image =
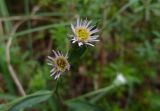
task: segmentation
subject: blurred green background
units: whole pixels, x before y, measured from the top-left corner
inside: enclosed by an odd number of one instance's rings
[[[46,101],[24,111],[159,111],[160,109],[160,44],[160,0],[0,0],[0,104],[8,103],[21,95],[16,86],[11,76],[9,69],[10,64],[11,64],[19,79],[26,93],[29,94],[42,90],[53,90],[56,86],[56,81],[50,76],[50,68],[46,63],[46,57],[51,54],[51,50],[61,50],[64,54],[70,49],[70,39],[67,34],[71,34],[70,23],[75,22],[78,15],[83,19],[87,18],[93,22],[100,30],[100,42],[96,43],[95,47],[89,47],[83,58],[77,61],[77,63],[72,65],[71,70],[62,76],[59,86],[59,93],[60,97],[52,96]],[[64,101],[75,98],[88,92],[94,91],[100,88],[109,86],[117,75],[117,73],[123,73],[128,81],[127,85],[119,87],[109,92],[96,102],[90,102],[95,97],[78,101],[74,101],[66,105]],[[8,40],[11,40],[10,48]],[[9,51],[10,58],[7,51]]]

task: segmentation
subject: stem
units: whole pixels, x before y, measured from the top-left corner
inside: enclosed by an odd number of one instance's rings
[[[57,81],[55,89],[55,91],[53,92],[58,93],[59,82],[60,80],[59,81],[60,77]]]
[[[110,86],[104,88],[98,89],[100,90],[93,91],[83,95],[76,98],[71,99],[66,101],[66,103],[72,101],[80,99],[85,99],[83,98],[89,97],[95,95],[99,93],[104,93],[105,92],[106,93],[112,89],[116,87],[116,85],[115,84],[111,84]]]
[[[22,96],[25,96],[26,94],[23,88],[21,83],[20,82],[16,73],[13,67],[13,65],[12,67],[10,60],[11,62],[10,57],[10,51],[12,42],[14,35],[19,27],[25,22],[28,20],[26,19],[25,19],[21,21],[16,24],[13,28],[12,32],[11,32],[8,40],[6,44],[6,60],[8,68],[9,71],[11,76],[17,87],[19,91]],[[34,7],[32,13],[33,14],[35,14],[38,10],[34,10]],[[35,8],[37,9],[37,7]]]
[[[68,14],[60,13],[46,12],[48,13],[39,13],[34,15],[28,14],[30,15],[24,15],[12,16],[8,16],[2,17],[1,16],[0,21],[17,21],[21,20],[19,21],[26,19],[30,20],[31,19],[35,20],[34,19],[38,20],[36,19],[40,20],[38,19],[42,20],[53,21],[53,18],[49,18],[52,17],[67,16],[72,16],[72,14]]]
[[[20,22],[19,23],[15,25],[11,33],[7,43],[6,46],[6,59],[8,67],[9,73],[10,71],[11,76],[15,83],[21,95],[24,96],[26,95],[24,90],[17,76],[16,72],[15,72],[13,67],[12,66],[10,62],[10,49],[12,42],[12,37],[18,28],[24,21]]]

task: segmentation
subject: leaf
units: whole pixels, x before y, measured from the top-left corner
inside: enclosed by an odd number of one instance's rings
[[[1,72],[0,76],[2,73],[2,75],[4,79],[5,84],[6,82],[6,87],[9,92],[13,94],[15,94],[15,90],[13,82],[11,76],[9,75],[8,68],[6,62],[6,50],[5,52],[6,47],[5,44],[1,43],[0,46],[0,74]]]
[[[72,101],[68,103],[67,104],[68,108],[69,106],[69,111],[103,111],[105,110],[101,110],[103,109],[99,107],[94,104],[89,103],[85,101]]]
[[[8,107],[9,107],[7,103],[7,105],[5,104],[1,104],[0,107],[0,111],[8,111]]]
[[[4,100],[2,99],[7,100],[12,100],[16,98],[17,97],[9,94],[0,94],[0,99]]]
[[[12,111],[18,111],[25,108],[29,108],[33,106],[34,105],[38,104],[44,101],[45,101],[51,97],[52,93],[52,91],[40,91],[33,94],[29,95],[28,95],[24,97],[19,98],[11,102],[6,104],[0,105],[0,111],[3,109],[3,111],[9,111],[7,110]]]
[[[67,43],[68,45],[68,38],[66,37],[67,33],[67,29],[65,25],[60,26],[62,25],[58,26],[60,27],[56,27],[50,30],[52,36],[51,36],[53,40],[54,40],[58,50],[62,50],[60,51],[65,52],[68,47]]]
[[[153,93],[154,94],[150,94],[148,98],[149,101],[152,108],[157,109],[157,110],[160,109],[160,95]]]
[[[75,64],[74,63],[78,62],[85,52],[87,48],[87,47],[83,45],[84,46],[79,47],[78,44],[73,44],[70,50],[69,51],[69,60],[71,64]]]

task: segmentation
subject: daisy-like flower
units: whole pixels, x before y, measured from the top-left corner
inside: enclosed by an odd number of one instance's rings
[[[95,33],[99,32],[99,30],[93,26],[91,25],[91,21],[88,21],[87,19],[83,21],[78,18],[77,21],[77,23],[73,25],[72,23],[71,26],[71,27],[74,35],[70,35],[74,38],[72,38],[72,43],[74,43],[78,42],[78,45],[81,46],[84,44],[92,46],[95,46],[91,43],[93,42],[100,41],[96,39],[100,36]]]
[[[118,85],[122,85],[127,83],[127,81],[125,77],[124,77],[122,73],[118,73],[114,81],[115,84]]]
[[[70,69],[70,65],[67,59],[68,59],[67,53],[64,57],[63,54],[58,51],[57,52],[53,50],[54,56],[55,57],[48,56],[48,65],[52,66],[53,67],[50,72],[52,74],[49,76],[54,76],[54,79],[58,79],[62,73],[66,72],[65,71]]]

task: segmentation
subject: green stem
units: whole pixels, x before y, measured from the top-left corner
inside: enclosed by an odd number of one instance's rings
[[[19,32],[12,36],[16,37],[19,36],[20,36],[31,33],[39,31],[44,30],[51,28],[57,27],[61,25],[68,25],[68,23],[60,23],[58,24],[54,24],[50,25],[42,26],[35,28],[30,29]]]
[[[0,16],[4,17],[9,16],[8,7],[7,9],[6,1],[4,0],[0,0]],[[10,33],[11,29],[12,29],[12,25],[10,21],[6,21],[5,23],[4,21],[4,26],[5,28],[6,34]]]
[[[33,28],[26,30],[15,33],[12,37],[15,38],[19,36],[21,36],[35,32],[37,32],[43,30],[54,28],[56,27],[69,25],[69,23],[60,23],[58,24],[54,24],[42,26],[34,28]],[[6,37],[7,37],[7,36],[6,35]],[[3,40],[2,39],[2,41],[3,41]],[[0,42],[1,42],[1,41],[0,40]]]
[[[85,99],[83,98],[89,97],[95,95],[99,93],[104,93],[105,91],[105,93],[111,90],[112,88],[113,90],[116,86],[117,85],[113,84],[109,86],[104,88],[98,89],[100,90],[93,91],[83,95],[73,99],[67,100],[66,103],[69,102],[80,99]]]
[[[25,3],[25,9],[24,7],[25,11],[25,14],[28,15],[30,14],[29,6],[30,2],[29,0],[25,0],[24,5]],[[33,48],[32,45],[32,39],[31,34],[28,34],[29,42],[29,48],[32,56],[32,54],[33,50],[31,49]],[[29,21],[27,21],[27,29],[31,29],[31,22]]]
[[[57,93],[58,93],[58,89],[60,80],[58,78],[56,85],[54,92]]]
[[[61,83],[60,77],[57,81],[56,86],[53,93],[57,102],[58,108],[60,108],[62,102],[61,95],[60,96],[59,91],[60,81]]]

